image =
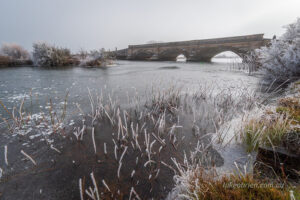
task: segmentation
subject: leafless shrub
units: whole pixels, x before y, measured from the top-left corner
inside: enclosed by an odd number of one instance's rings
[[[300,76],[300,17],[296,22],[286,26],[286,32],[277,40],[273,39],[270,45],[259,50],[260,61],[263,69],[265,73],[264,79],[267,81],[271,81],[275,80],[278,82],[284,82],[289,79],[299,78]]]
[[[7,43],[5,44],[3,44],[0,50],[0,54],[3,56],[5,56],[11,59],[20,60],[27,60],[31,57],[30,56],[27,50],[26,50],[22,47],[19,45],[12,43],[11,44]]]
[[[88,53],[86,51],[82,50],[79,52],[79,58],[80,66],[84,66],[88,67],[95,66],[105,66],[107,63],[108,59],[106,55],[105,50],[103,47],[101,50],[93,50]]]
[[[257,71],[261,68],[261,64],[259,58],[258,53],[254,51],[251,51],[250,53],[245,56],[243,62],[247,65],[249,74],[251,74],[253,72]]]
[[[79,50],[79,51],[78,55],[80,60],[83,60],[87,58],[88,54],[88,52],[82,48]]]
[[[74,63],[74,61],[71,56],[70,50],[66,48],[61,48],[50,45],[46,43],[34,43],[33,46],[33,60],[35,65],[38,66],[61,66],[70,65]]]

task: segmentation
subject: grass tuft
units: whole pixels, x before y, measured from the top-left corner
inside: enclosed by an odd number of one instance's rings
[[[266,110],[262,116],[258,118],[248,120],[244,126],[241,132],[241,137],[242,141],[245,145],[248,152],[251,152],[257,150],[259,146],[267,146],[271,147],[278,146],[287,146],[294,145],[300,143],[300,139],[295,142],[293,139],[293,145],[289,139],[291,138],[300,138],[294,136],[300,129],[299,127],[300,123],[300,101],[299,97],[295,96],[296,97],[288,97],[279,99],[275,112],[269,111],[271,110]]]
[[[285,135],[291,131],[291,120],[286,116],[282,114],[272,113],[274,114],[268,114],[263,116],[259,119],[252,119],[247,122],[242,131],[241,138],[246,147],[247,152],[251,152],[257,150],[259,146],[270,146],[268,147],[278,146],[282,145],[282,142]]]

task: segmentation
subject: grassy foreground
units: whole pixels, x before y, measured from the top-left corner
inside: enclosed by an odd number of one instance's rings
[[[299,132],[300,126],[300,95],[299,82],[295,82],[290,88],[290,89],[293,94],[291,94],[278,100],[276,106],[272,109],[266,109],[263,114],[259,117],[252,118],[246,121],[246,122],[241,133],[241,138],[248,152],[256,151],[259,146],[278,147],[284,147],[288,149],[291,153],[300,154],[300,136]]]

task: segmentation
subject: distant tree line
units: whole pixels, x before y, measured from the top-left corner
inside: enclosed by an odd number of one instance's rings
[[[69,66],[73,65],[80,66],[104,66],[111,62],[112,59],[110,58],[103,48],[99,50],[93,50],[89,52],[81,49],[78,54],[71,54],[70,49],[66,48],[59,47],[42,42],[38,42],[33,44],[33,51],[34,52],[30,53],[19,45],[15,44],[3,44],[0,50],[0,66],[23,65],[46,66],[50,67],[63,66]]]

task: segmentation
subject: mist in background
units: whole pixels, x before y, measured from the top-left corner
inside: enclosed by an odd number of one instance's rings
[[[88,49],[99,49],[103,47],[111,50],[125,48],[130,44],[141,44],[150,41],[162,41],[166,42],[243,35],[261,33],[265,33],[265,37],[272,38],[274,34],[279,36],[284,32],[283,25],[294,22],[299,16],[300,0],[226,0],[185,0],[153,0],[149,1],[143,0],[114,0],[108,1],[98,0],[0,0],[0,43],[18,43],[31,51],[32,43],[38,41],[45,41],[49,43],[70,48],[75,52],[81,48]]]

